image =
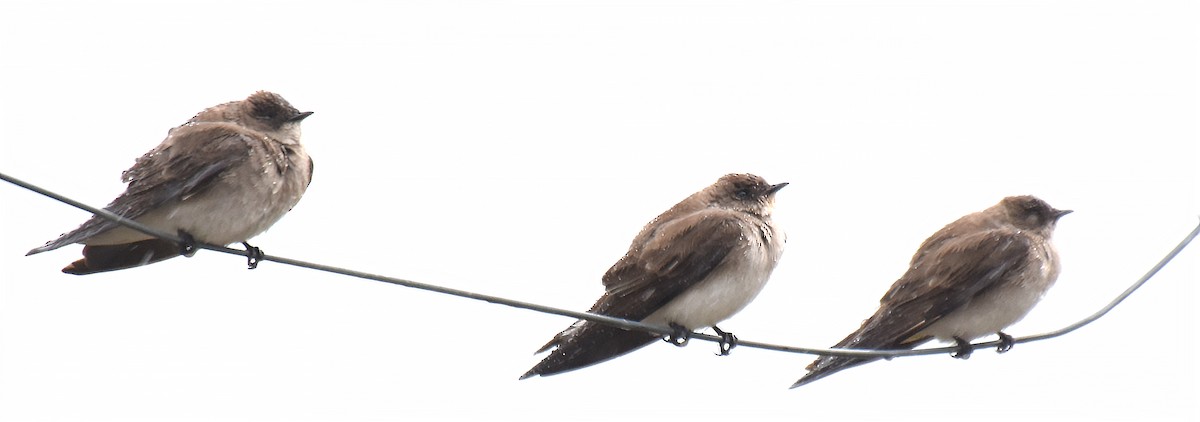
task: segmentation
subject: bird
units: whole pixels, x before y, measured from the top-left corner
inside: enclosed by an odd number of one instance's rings
[[[64,273],[82,275],[131,268],[195,252],[195,242],[223,245],[240,242],[247,247],[249,268],[254,268],[263,255],[260,249],[251,246],[245,241],[265,231],[296,205],[311,182],[313,162],[300,142],[300,122],[313,113],[299,111],[278,94],[259,90],[243,100],[228,102],[205,109],[183,124],[169,130],[166,138],[157,146],[136,160],[133,166],[122,173],[121,180],[127,184],[125,191],[104,208],[108,211],[160,231],[179,234],[183,242],[152,237],[95,214],[78,228],[26,253],[31,255],[78,243],[83,243],[83,257],[61,269]]]
[[[1032,309],[1057,279],[1060,269],[1059,255],[1050,240],[1059,218],[1073,211],[1055,209],[1039,198],[1026,195],[1007,197],[985,210],[964,216],[940,229],[922,243],[912,258],[908,270],[896,281],[882,298],[878,310],[855,331],[834,346],[838,348],[869,349],[911,349],[933,339],[956,343],[956,350],[951,356],[967,359],[974,350],[968,341],[995,333],[1002,340],[997,352],[1004,353],[1013,347],[1013,338],[1002,331],[1020,320]],[[792,389],[807,384],[842,370],[878,360],[874,357],[821,356],[807,367],[808,373],[793,384]]]
[[[776,193],[788,183],[769,184],[761,177],[750,174],[727,174],[713,184],[689,196],[648,223],[633,240],[627,252],[603,276],[604,293],[589,310],[594,313],[668,327],[675,331],[666,341],[683,346],[692,330],[711,326],[722,337],[721,354],[726,354],[736,343],[736,337],[715,325],[739,312],[759,294],[784,251],[785,234],[771,219]],[[656,334],[619,328],[581,319],[557,335],[535,353],[551,352],[521,377],[548,376],[589,366],[625,354],[649,344],[660,337]]]

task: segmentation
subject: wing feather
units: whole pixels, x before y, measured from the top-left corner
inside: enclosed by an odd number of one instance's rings
[[[174,129],[171,136],[157,147],[138,159],[132,167],[123,173],[122,180],[128,183],[126,191],[104,208],[109,211],[130,219],[136,219],[170,201],[185,199],[205,191],[228,170],[249,159],[252,149],[253,138],[235,125],[226,123],[196,123]],[[43,246],[31,250],[28,255],[48,251],[70,244],[82,242],[91,237],[120,226],[100,216],[94,216],[78,228]]]
[[[708,274],[721,264],[741,241],[743,223],[734,212],[715,209],[706,209],[666,224],[650,235],[644,245],[636,245],[603,276],[606,293],[591,307],[591,312],[633,320],[642,320],[689,288],[704,280]],[[581,321],[557,335],[537,352],[553,349],[549,355],[526,373],[522,378],[538,375],[551,375],[592,365],[624,354],[653,342],[658,336],[640,331],[632,331],[586,321]]]
[[[897,349],[910,348],[930,340],[920,332],[978,296],[1006,280],[1030,264],[1029,255],[1033,240],[1027,235],[1015,230],[995,229],[972,235],[940,239],[934,244],[927,242],[914,258],[909,269],[882,298],[880,308],[855,331],[834,346],[840,348],[879,349]],[[822,356],[807,367],[809,371],[795,386],[814,381],[841,370],[867,363],[879,359]]]
[[[727,258],[743,236],[742,222],[735,212],[716,209],[706,209],[665,225],[640,247],[633,248],[602,277],[607,290],[593,308],[593,312],[634,320],[645,318],[689,288],[702,281]]]

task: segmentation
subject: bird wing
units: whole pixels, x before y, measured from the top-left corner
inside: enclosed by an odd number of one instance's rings
[[[593,312],[634,320],[641,320],[666,304],[683,292],[706,279],[709,274],[722,263],[743,239],[743,223],[736,212],[709,208],[665,224],[656,231],[644,245],[635,246],[603,276],[606,291],[593,308]]]
[[[881,309],[867,322],[875,322],[869,327],[869,334],[879,340],[887,340],[888,347],[902,347],[904,343],[918,340],[911,337],[980,294],[1008,279],[1011,274],[1029,265],[1029,252],[1033,247],[1031,238],[1019,231],[1010,229],[995,229],[944,241],[937,249],[917,258],[905,275],[898,280],[881,300]]]
[[[255,142],[254,138],[233,124],[223,123],[195,123],[176,128],[166,141],[137,160],[134,165],[123,173],[122,180],[128,183],[127,190],[104,208],[128,219],[135,219],[171,200],[183,200],[207,190],[226,171],[249,159],[252,149],[250,142]],[[31,250],[28,254],[39,253],[82,241],[120,225],[100,216],[94,216],[80,227],[41,247]]]
[[[742,240],[742,222],[734,212],[715,209],[707,209],[663,225],[642,245],[636,245],[602,277],[607,290],[592,308],[591,312],[633,320],[642,320],[686,290],[707,278],[708,274],[718,267]],[[653,342],[658,336],[646,332],[624,329],[586,321],[581,321],[557,335],[537,352],[554,349],[548,356],[521,377],[526,378],[536,375],[547,376],[592,365],[624,354]]]
[[[883,297],[878,311],[863,323],[861,327],[834,346],[840,348],[879,349],[894,349],[911,348],[930,339],[919,333],[935,322],[1006,279],[1015,271],[1020,271],[1029,264],[1028,251],[1033,247],[1031,239],[1017,230],[1005,229],[994,229],[970,235],[932,240],[921,248],[908,270]],[[806,368],[810,371],[792,387],[803,385],[844,369],[874,361],[879,358],[861,358],[821,356]]]

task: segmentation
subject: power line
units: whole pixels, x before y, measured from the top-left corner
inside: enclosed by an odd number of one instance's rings
[[[538,304],[441,286],[282,257],[263,254],[258,260],[275,262],[298,267],[387,283],[454,296],[605,324],[625,329],[638,330],[661,335],[670,335],[675,332],[671,328],[597,314],[567,310]],[[743,340],[738,340],[737,346],[793,353],[853,357],[879,357],[886,358],[951,353],[959,350],[958,346],[901,350],[875,350],[799,347]],[[1200,232],[1200,222],[1196,227],[1171,251],[1137,281],[1100,310],[1084,319],[1061,329],[1041,334],[1014,338],[1014,343],[1024,343],[1048,339],[1064,335],[1096,321],[1114,308],[1144,284],[1185,248]],[[176,234],[162,232],[125,218],[106,210],[90,206],[0,172],[0,179],[152,236],[181,243],[182,238]],[[251,252],[218,245],[195,242],[195,247],[240,256],[250,256]],[[691,333],[689,338],[721,343],[722,337],[700,333]],[[999,346],[1002,342],[996,340],[970,344],[973,349]]]

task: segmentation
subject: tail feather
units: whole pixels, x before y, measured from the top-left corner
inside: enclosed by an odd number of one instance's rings
[[[911,349],[930,340],[929,336],[919,336],[912,334],[919,329],[896,323],[896,319],[890,318],[886,308],[881,310],[865,321],[861,327],[832,347],[872,350]],[[793,384],[790,388],[795,388],[815,381],[840,371],[879,360],[879,357],[867,357],[821,356],[805,368],[810,371]]]
[[[34,248],[27,252],[26,256],[32,255],[57,249],[67,245],[78,243],[82,242],[96,235],[107,231],[119,225],[98,216],[94,216],[75,230],[63,234],[58,238],[48,242],[42,246]]]
[[[593,365],[625,354],[645,346],[658,339],[657,335],[639,331],[635,331],[589,322],[584,322],[561,333],[553,340],[537,352],[539,353],[554,347],[548,356],[519,378],[524,379],[535,376],[549,376]]]
[[[72,263],[61,270],[66,274],[83,275],[129,268],[148,264],[179,256],[181,251],[181,245],[175,242],[159,239],[148,239],[131,243],[112,245],[86,245],[83,249],[83,258]]]
[[[859,358],[828,356],[822,356],[811,364],[806,368],[809,372],[796,381],[790,388],[796,388],[826,377],[842,370],[872,362],[880,358]]]

